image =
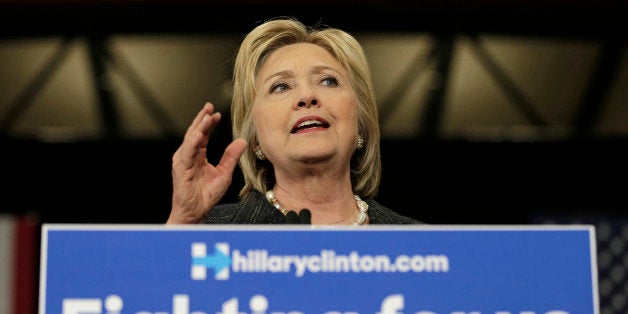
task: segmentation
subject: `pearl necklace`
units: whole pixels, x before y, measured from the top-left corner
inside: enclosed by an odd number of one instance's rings
[[[354,195],[354,199],[356,200],[356,204],[359,210],[359,212],[355,222],[352,224],[356,226],[359,225],[364,225],[368,218],[368,204],[362,200],[358,195]],[[267,191],[265,195],[268,201],[276,208],[281,211],[282,214],[286,215],[288,209],[282,206],[274,195],[274,191],[272,189]]]

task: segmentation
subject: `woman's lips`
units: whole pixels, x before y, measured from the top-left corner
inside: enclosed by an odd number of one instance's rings
[[[300,119],[296,121],[291,130],[291,133],[299,133],[305,131],[312,131],[316,130],[325,129],[329,127],[329,123],[324,119],[320,117],[316,116],[307,116]]]

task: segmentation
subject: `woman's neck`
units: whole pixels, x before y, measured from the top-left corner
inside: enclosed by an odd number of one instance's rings
[[[277,183],[273,189],[274,196],[279,204],[286,209],[298,212],[302,209],[307,208],[312,213],[312,224],[351,224],[355,221],[358,211],[355,198],[350,185],[344,187],[337,184],[333,184],[325,187],[315,184],[304,185],[294,184],[286,184]]]

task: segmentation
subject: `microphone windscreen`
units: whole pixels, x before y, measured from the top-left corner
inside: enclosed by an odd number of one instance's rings
[[[311,224],[311,213],[308,209],[304,208],[299,213],[299,219],[301,224]]]
[[[286,214],[286,223],[289,224],[299,224],[300,222],[300,220],[298,214],[294,211],[288,211]]]

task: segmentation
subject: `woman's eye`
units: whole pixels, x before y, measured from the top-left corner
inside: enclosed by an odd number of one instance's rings
[[[277,83],[272,85],[270,91],[271,93],[282,92],[288,89],[289,87],[287,83]]]
[[[322,84],[328,86],[339,86],[338,81],[335,77],[331,76],[329,76],[322,79]]]

